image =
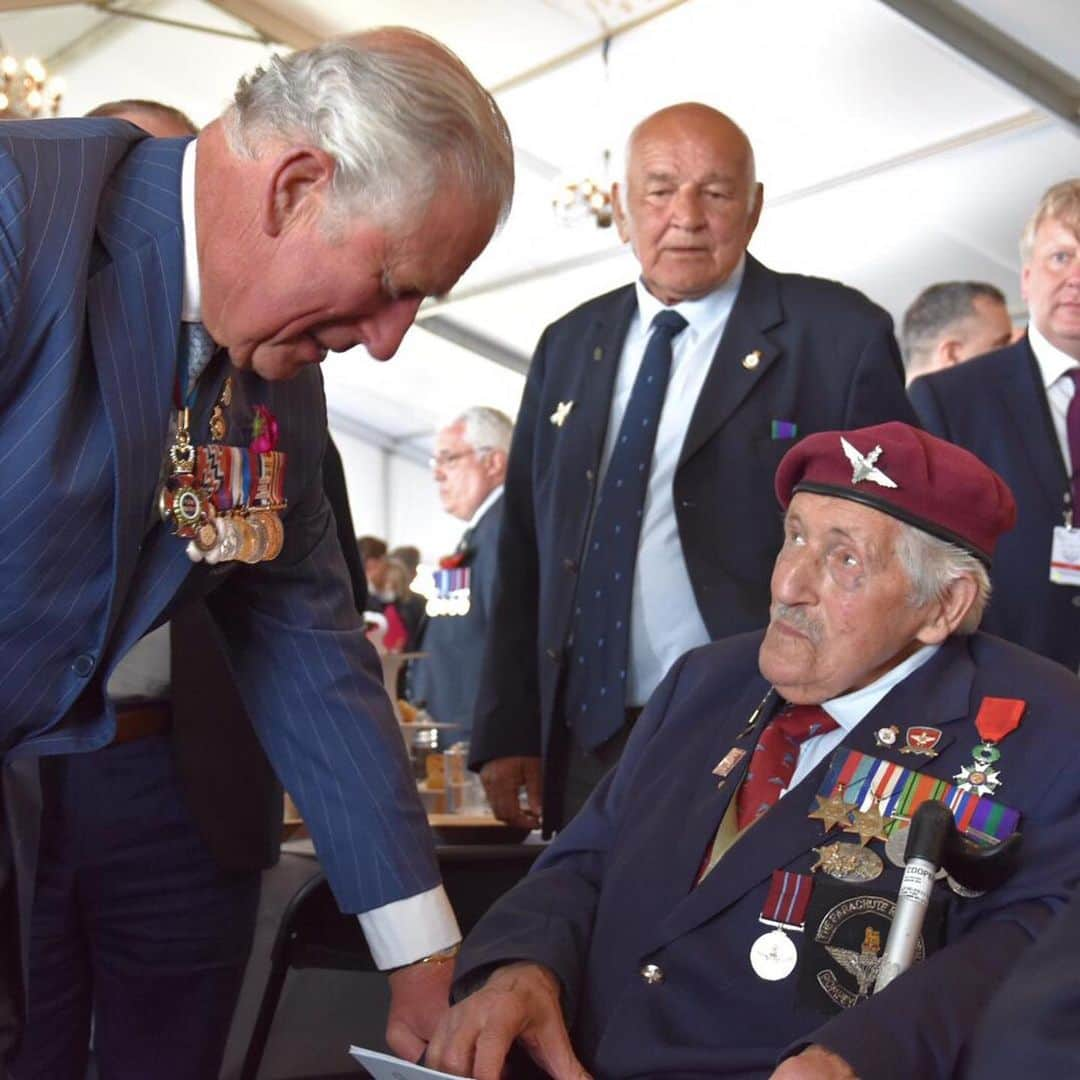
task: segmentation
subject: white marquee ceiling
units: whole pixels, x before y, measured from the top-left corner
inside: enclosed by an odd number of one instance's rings
[[[519,370],[545,325],[585,299],[631,279],[636,267],[612,231],[556,223],[550,207],[558,177],[603,174],[605,149],[617,157],[633,123],[660,106],[682,100],[703,100],[731,114],[752,136],[767,205],[751,250],[773,267],[839,278],[866,292],[897,316],[925,283],[952,277],[984,278],[1003,288],[1020,317],[1016,237],[1035,200],[1050,183],[1080,171],[1077,105],[1080,101],[1080,14],[1073,0],[754,0],[364,0],[158,0],[116,0],[112,8],[253,37],[252,24],[278,39],[296,43],[386,23],[413,25],[449,43],[496,94],[512,128],[518,157],[518,187],[509,224],[444,303],[428,305],[392,363],[375,365],[361,350],[328,360],[325,368],[334,424],[411,456],[426,453],[432,427],[451,412],[477,402],[515,410],[523,380]],[[45,0],[0,0],[0,34],[8,50],[44,57],[69,83],[64,112],[75,116],[103,100],[131,96],[163,99],[205,123],[226,104],[237,77],[267,56],[272,46],[109,13],[98,4],[48,5]],[[1072,124],[1047,107],[1047,87],[1072,106]],[[611,37],[606,68],[600,42]],[[987,72],[985,62],[1012,81]]]

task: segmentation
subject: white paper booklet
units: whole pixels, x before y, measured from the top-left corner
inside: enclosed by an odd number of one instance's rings
[[[390,1055],[358,1047],[353,1045],[348,1053],[358,1062],[377,1080],[431,1080],[431,1078],[446,1078],[446,1080],[462,1080],[449,1074],[421,1066]]]

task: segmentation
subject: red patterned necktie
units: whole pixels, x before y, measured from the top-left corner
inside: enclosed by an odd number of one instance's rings
[[[740,831],[776,804],[784,790],[788,787],[795,772],[801,744],[808,739],[836,729],[838,723],[818,705],[794,705],[786,708],[770,721],[763,730],[750,762],[749,768],[737,795],[737,825]]]

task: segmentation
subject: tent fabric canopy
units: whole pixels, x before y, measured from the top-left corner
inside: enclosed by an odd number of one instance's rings
[[[1080,43],[1073,0],[813,0],[614,0],[368,0],[362,6],[348,0],[116,0],[108,6],[0,0],[0,38],[20,57],[35,53],[68,82],[63,114],[76,116],[106,99],[143,96],[176,105],[204,124],[227,104],[236,80],[275,50],[390,22],[413,26],[447,42],[496,94],[514,135],[518,181],[509,223],[448,298],[427,303],[392,363],[374,364],[361,350],[328,359],[325,368],[332,426],[342,436],[414,464],[426,457],[439,421],[477,402],[516,411],[528,358],[543,327],[585,299],[633,279],[637,265],[612,230],[556,221],[551,202],[560,179],[617,179],[625,138],[636,121],[667,103],[699,99],[727,112],[750,134],[765,190],[765,211],[750,250],[773,268],[836,278],[861,289],[898,317],[917,292],[932,281],[960,278],[986,279],[1004,290],[1017,321],[1025,316],[1019,292],[1018,233],[1039,196],[1051,183],[1077,172]],[[1057,101],[1072,102],[1072,114],[1053,111]],[[224,37],[171,22],[225,31]]]

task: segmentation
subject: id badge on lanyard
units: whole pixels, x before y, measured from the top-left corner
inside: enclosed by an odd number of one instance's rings
[[[1050,570],[1050,581],[1056,584],[1070,586],[1080,586],[1080,528],[1073,528],[1073,512],[1071,504],[1071,496],[1067,492],[1064,513],[1064,524],[1055,527],[1053,531]]]

